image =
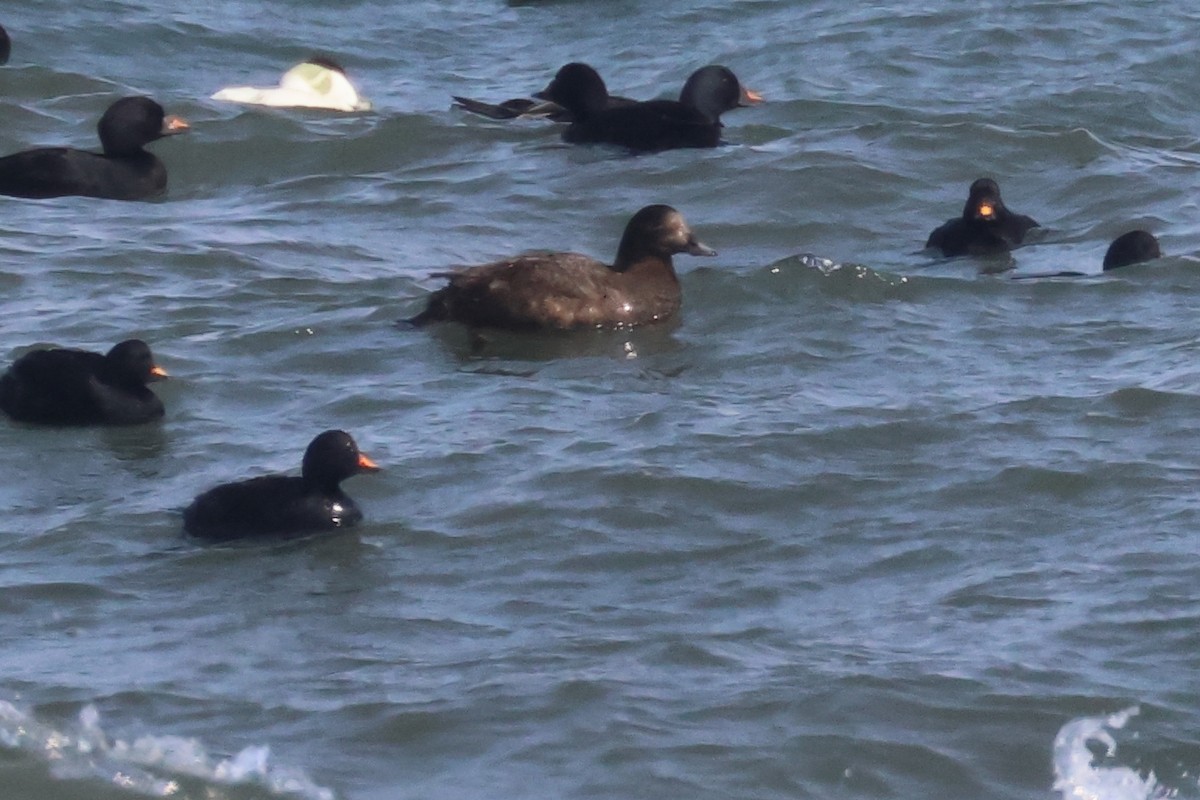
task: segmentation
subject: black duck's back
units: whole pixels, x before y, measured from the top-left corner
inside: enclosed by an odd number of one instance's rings
[[[0,378],[0,409],[15,419],[29,422],[86,424],[103,422],[103,410],[95,395],[95,376],[103,361],[103,355],[77,350],[56,349],[30,352],[16,361]]]
[[[301,477],[273,475],[218,486],[199,495],[184,511],[184,528],[192,535],[212,540],[225,540],[258,536],[276,536],[335,529],[356,524],[362,519],[361,511],[351,498],[340,491],[315,491],[307,489]]]
[[[158,158],[147,152],[131,156],[113,158],[86,151],[67,148],[38,148],[0,158],[0,194],[31,199],[40,199],[67,196],[80,196],[124,200],[134,200],[161,194],[166,188],[167,179],[165,167]]]
[[[694,107],[673,100],[656,100],[611,108],[591,115],[586,119],[572,123],[564,132],[563,139],[573,143],[603,143],[617,145],[637,152],[651,152],[683,148],[704,148],[717,146],[720,141],[721,128],[719,123],[711,119]]]

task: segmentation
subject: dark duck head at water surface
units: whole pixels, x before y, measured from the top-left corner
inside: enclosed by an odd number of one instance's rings
[[[949,220],[931,233],[924,247],[940,250],[944,256],[981,255],[1006,252],[1022,242],[1027,231],[1039,225],[1032,218],[1009,211],[1001,200],[999,186],[993,179],[981,178],[972,184],[961,216]]]
[[[435,321],[456,321],[472,327],[490,327],[513,330],[563,330],[581,328],[619,328],[662,321],[675,315],[681,303],[681,291],[671,256],[680,253],[709,257],[717,253],[699,242],[680,213],[667,205],[651,205],[640,210],[628,221],[612,266],[578,253],[558,252],[533,253],[440,275],[450,278],[448,285],[432,294],[424,311],[408,321],[416,326]]]
[[[155,420],[163,416],[163,404],[155,394],[147,388],[147,383],[167,377],[167,373],[155,364],[149,346],[141,340],[132,339],[121,342],[104,354],[81,350],[60,348],[36,350],[21,356],[0,378],[0,409],[16,420],[53,425],[134,424]]]
[[[540,95],[564,107],[570,112],[572,123],[563,133],[564,141],[575,143],[599,143],[617,145],[636,152],[653,152],[672,149],[714,147],[720,143],[721,114],[732,109],[761,101],[761,96],[745,88],[728,68],[714,65],[700,69],[690,77],[678,100],[654,100],[609,107],[607,92],[598,75],[585,64],[572,63],[564,66]]]
[[[9,35],[2,25],[0,25],[0,66],[8,62],[11,52],[11,41]]]
[[[1110,245],[1104,258],[1102,266],[1103,271],[1108,271],[1122,267],[1153,260],[1161,257],[1161,251],[1157,239],[1151,234],[1144,230],[1134,230],[1117,237]]]
[[[48,198],[66,196],[83,196],[123,200],[135,200],[161,194],[167,186],[167,169],[157,157],[143,149],[145,145],[160,138],[185,132],[190,126],[179,117],[167,116],[158,103],[147,97],[131,97],[118,100],[108,108],[97,125],[103,154],[63,147],[41,148],[19,152],[0,159],[0,194],[26,198]]]
[[[375,463],[360,451],[353,438],[343,430],[327,430],[313,439],[304,453],[300,476],[270,475],[217,486],[199,495],[184,511],[184,529],[193,536],[218,541],[268,536],[284,536],[331,530],[357,524],[364,517],[357,504],[340,489],[340,482],[354,475],[380,469]]]
[[[1153,260],[1161,257],[1161,250],[1157,239],[1147,231],[1138,229],[1122,234],[1110,243],[1102,263],[1102,271],[1107,272],[1120,268]],[[1012,275],[1013,280],[1033,280],[1051,278],[1063,278],[1086,277],[1092,273],[1073,270],[1061,270],[1063,271]]]

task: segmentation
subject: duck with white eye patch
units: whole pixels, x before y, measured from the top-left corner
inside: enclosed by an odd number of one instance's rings
[[[623,328],[660,322],[672,318],[680,309],[682,292],[671,258],[677,253],[715,257],[716,252],[699,241],[678,210],[666,205],[649,205],[641,209],[628,221],[612,265],[579,253],[565,252],[531,253],[483,265],[436,274],[449,279],[447,285],[431,294],[423,311],[406,322],[416,326],[443,321],[459,322],[471,328],[494,328],[512,330],[564,330],[594,328]]]

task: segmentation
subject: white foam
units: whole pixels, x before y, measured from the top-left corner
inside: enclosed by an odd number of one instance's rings
[[[198,740],[170,735],[140,737],[131,742],[110,740],[101,727],[99,712],[91,704],[80,711],[78,727],[72,731],[60,731],[39,721],[5,701],[0,701],[0,746],[23,751],[46,761],[54,778],[77,780],[98,779],[134,794],[155,797],[173,797],[181,792],[180,779],[194,779],[209,785],[205,797],[220,798],[217,787],[247,785],[264,788],[275,796],[308,800],[335,800],[332,790],[317,785],[300,770],[272,763],[268,746],[249,746],[228,759],[212,757]]]
[[[1061,792],[1063,800],[1150,800],[1167,797],[1169,793],[1159,787],[1153,772],[1144,777],[1127,766],[1096,766],[1092,752],[1087,746],[1089,742],[1097,742],[1105,746],[1108,758],[1115,755],[1117,744],[1107,729],[1120,730],[1140,709],[1133,707],[1108,716],[1078,718],[1064,725],[1056,735],[1053,748],[1053,760],[1055,775],[1054,789]]]
[[[224,88],[212,95],[212,99],[248,104],[276,107],[290,107],[313,108],[351,112],[371,110],[371,103],[361,96],[343,73],[320,65],[306,62],[295,66],[283,75],[279,86],[261,88],[245,86]]]

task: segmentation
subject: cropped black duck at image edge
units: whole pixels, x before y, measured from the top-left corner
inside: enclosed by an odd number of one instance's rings
[[[149,346],[143,340],[131,339],[119,343],[104,354],[77,349],[53,348],[34,350],[18,358],[0,378],[0,409],[17,421],[53,425],[109,425],[138,424],[162,418],[164,411],[162,402],[146,384],[168,377],[166,371],[155,363]]]
[[[166,115],[161,105],[147,97],[126,97],[113,102],[98,121],[97,129],[103,152],[98,153],[65,147],[44,147],[23,151],[0,158],[0,194],[30,199],[78,196],[122,200],[138,200],[162,194],[167,187],[167,170],[157,156],[143,149],[145,145],[163,137],[183,133],[190,129],[188,123],[180,117]]]

